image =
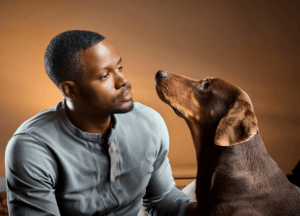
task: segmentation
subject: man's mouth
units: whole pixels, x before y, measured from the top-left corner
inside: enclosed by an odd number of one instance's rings
[[[117,97],[117,99],[122,102],[125,102],[131,100],[132,98],[131,85],[128,85],[124,87],[124,90],[123,88],[121,92]]]

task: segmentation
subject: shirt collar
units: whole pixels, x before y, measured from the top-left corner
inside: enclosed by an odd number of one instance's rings
[[[61,117],[64,124],[70,132],[74,134],[74,135],[83,139],[95,142],[104,141],[102,140],[101,139],[101,134],[98,134],[86,132],[83,131],[78,128],[71,123],[67,115],[65,110],[66,104],[65,98],[64,98],[60,101],[60,105],[62,105],[58,107],[60,114],[61,112]],[[111,142],[118,120],[116,115],[115,114],[111,117],[114,118],[114,123],[111,129],[111,130],[108,141]]]

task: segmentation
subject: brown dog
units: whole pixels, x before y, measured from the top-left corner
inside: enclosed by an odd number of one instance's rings
[[[159,97],[173,108],[176,114],[185,119],[191,131],[196,151],[198,168],[196,184],[196,194],[198,205],[198,213],[202,216],[214,215],[223,216],[227,215],[244,216],[255,215],[266,216],[300,215],[300,189],[288,181],[285,175],[274,160],[269,156],[262,141],[258,130],[257,121],[250,98],[242,89],[218,78],[207,78],[203,80],[197,80],[162,71],[158,71],[156,75],[156,87]]]

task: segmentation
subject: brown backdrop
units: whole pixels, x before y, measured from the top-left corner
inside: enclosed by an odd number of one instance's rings
[[[162,69],[201,79],[207,76],[220,77],[244,89],[251,97],[258,120],[260,132],[269,153],[285,173],[290,173],[300,158],[300,118],[299,114],[300,102],[299,91],[300,25],[299,3],[295,1],[247,0],[236,1],[216,0],[190,0],[186,1],[172,0],[149,0],[143,1],[125,0],[91,0],[37,1],[33,0],[7,1],[1,0],[0,5],[0,71],[0,176],[5,176],[4,161],[5,148],[9,139],[22,122],[43,110],[53,106],[61,100],[62,94],[46,75],[43,64],[43,58],[46,47],[50,40],[60,32],[72,29],[92,30],[104,35],[117,49],[123,60],[123,66],[133,85],[134,100],[145,104],[157,110],[164,118],[169,130],[171,144],[169,156],[174,176],[187,176],[194,175],[196,170],[196,159],[191,137],[185,121],[177,117],[171,108],[158,99],[155,89],[154,77],[157,70]]]

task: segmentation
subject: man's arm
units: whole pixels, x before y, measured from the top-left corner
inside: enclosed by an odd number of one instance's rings
[[[152,215],[163,216],[191,216],[196,215],[195,205],[191,205],[194,201],[187,195],[175,187],[175,183],[172,174],[168,158],[167,157],[161,165],[153,174],[147,188],[147,193],[144,199],[144,204],[145,210],[149,212]]]
[[[16,215],[20,216],[24,215],[36,216],[49,215],[56,216],[60,215],[56,200],[54,187],[57,174],[56,164],[54,161],[52,156],[44,146],[34,138],[26,134],[22,134],[18,135],[14,135],[10,140],[7,146],[5,154],[5,162],[7,185],[7,198],[9,215],[13,216]]]
[[[162,215],[166,216],[170,215],[175,216],[186,216],[188,211],[190,215],[194,210],[195,205],[189,205],[194,202],[188,195],[176,188],[170,165],[169,160],[167,156],[169,151],[169,137],[168,133],[167,128],[161,116],[159,114],[155,119],[157,123],[157,135],[161,137],[160,149],[157,156],[156,160],[154,164],[154,170],[153,172],[147,188],[147,192],[143,204],[146,210],[152,215]]]

